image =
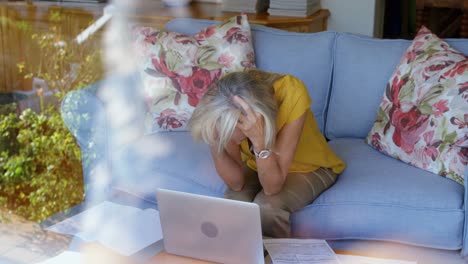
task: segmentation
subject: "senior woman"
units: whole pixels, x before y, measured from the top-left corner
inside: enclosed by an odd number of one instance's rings
[[[260,208],[263,234],[272,237],[291,237],[290,214],[309,204],[321,193],[335,183],[338,174],[342,172],[345,165],[330,148],[319,130],[313,114],[310,109],[311,99],[303,82],[294,76],[271,73],[259,70],[245,70],[247,71],[229,73],[213,84],[208,90],[196,108],[189,123],[192,136],[209,144],[217,172],[227,186],[225,198],[257,203]]]

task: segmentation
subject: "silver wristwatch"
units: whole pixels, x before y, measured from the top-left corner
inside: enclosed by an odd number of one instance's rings
[[[271,153],[271,151],[267,149],[263,150],[259,151],[261,152],[256,152],[253,148],[253,152],[254,152],[256,158],[265,159],[269,157]]]

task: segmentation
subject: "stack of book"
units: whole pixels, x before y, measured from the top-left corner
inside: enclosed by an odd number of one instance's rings
[[[268,11],[269,15],[282,16],[307,17],[316,12],[320,10],[321,8],[320,0],[270,0],[270,3]]]
[[[238,12],[254,13],[259,12],[263,12],[267,11],[269,2],[268,0],[224,0],[223,3],[223,11]]]

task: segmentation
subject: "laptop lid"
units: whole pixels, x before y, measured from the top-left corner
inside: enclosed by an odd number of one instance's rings
[[[260,211],[257,204],[199,195],[163,189],[158,189],[156,193],[165,250],[170,253],[205,260],[230,264],[258,264],[264,262],[260,215]]]

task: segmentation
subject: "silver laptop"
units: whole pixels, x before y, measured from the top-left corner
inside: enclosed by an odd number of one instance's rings
[[[256,204],[174,191],[162,189],[158,189],[156,193],[165,250],[169,253],[210,261],[229,264],[263,264],[264,260],[261,227],[259,208]]]

